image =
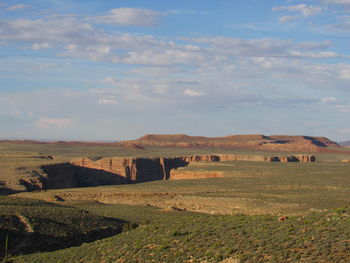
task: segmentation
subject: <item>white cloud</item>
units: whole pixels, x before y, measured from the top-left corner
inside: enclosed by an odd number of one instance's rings
[[[26,74],[30,73],[31,74],[36,72],[47,71],[53,71],[60,68],[65,68],[70,66],[70,63],[58,63],[57,59],[49,59],[39,58],[33,59],[29,57],[24,58],[0,58],[0,72],[14,72],[22,74],[24,73]]]
[[[304,50],[326,49],[331,46],[331,41],[317,42],[306,42],[296,43],[290,40],[264,38],[260,39],[245,39],[225,37],[215,37],[183,39],[185,43],[181,42],[177,43],[158,39],[147,35],[117,34],[110,34],[87,23],[82,23],[75,18],[64,18],[48,20],[23,20],[19,19],[13,20],[0,20],[0,41],[26,45],[30,45],[31,49],[38,50],[52,48],[63,50],[59,55],[72,57],[78,59],[87,59],[93,61],[107,61],[113,63],[156,66],[177,66],[190,65],[194,67],[202,67],[206,64],[214,65],[223,65],[234,68],[231,61],[234,56],[241,57],[266,57],[309,58],[342,58],[342,55],[332,51],[328,51],[304,54]],[[152,74],[159,74],[160,70],[155,68]]]
[[[336,105],[336,107],[337,111],[342,112],[350,112],[350,106],[348,105]]]
[[[12,41],[25,43],[28,42],[33,44],[38,43],[44,43],[60,45],[73,41],[92,42],[94,39],[93,28],[88,24],[79,22],[73,18],[66,18],[62,19],[45,20],[41,19],[36,20],[22,19],[4,20],[0,20],[0,40],[7,41]]]
[[[328,28],[340,30],[345,31],[350,31],[350,16],[340,16],[342,17],[338,17],[338,19],[337,23],[332,24],[328,25]]]
[[[339,101],[334,97],[324,97],[326,98],[321,98],[321,102],[326,103],[333,104]]]
[[[322,2],[330,4],[337,4],[341,5],[350,6],[350,1],[348,0],[321,0]]]
[[[283,6],[273,7],[272,10],[275,11],[286,11],[297,12],[304,16],[312,16],[317,14],[321,12],[322,10],[323,9],[319,6],[314,5],[298,4],[300,5]]]
[[[118,63],[138,63],[142,64],[154,61],[152,64],[164,64],[164,60],[169,56],[179,56],[180,59],[182,54],[166,54],[173,44],[158,40],[150,36],[140,36],[128,34],[108,34],[104,31],[94,27],[89,24],[80,22],[74,18],[62,18],[64,19],[41,20],[43,19],[35,20],[22,19],[10,20],[0,20],[0,40],[9,43],[21,43],[24,45],[28,44],[35,49],[54,47],[66,50],[61,55],[71,56],[76,58],[89,59],[95,61],[108,61]],[[157,59],[151,58],[158,52],[164,52],[158,55]]]
[[[280,22],[283,23],[294,21],[298,19],[298,16],[288,15],[290,16],[281,16],[279,19]]]
[[[117,62],[117,56],[113,55],[111,47],[109,44],[100,43],[97,43],[86,46],[82,46],[79,44],[69,44],[64,47],[66,51],[66,52],[61,55],[70,56],[76,58],[88,59],[94,61],[112,61]]]
[[[40,128],[48,129],[49,128],[65,128],[69,127],[72,123],[72,120],[68,118],[51,118],[43,117],[39,119],[36,124]]]
[[[174,49],[170,47],[164,48],[158,50],[154,49],[152,50],[132,51],[128,52],[126,57],[116,60],[116,62],[122,62],[128,64],[134,64],[153,65],[157,66],[158,65],[167,65],[195,63],[205,60],[205,54],[198,52],[194,52],[182,49]]]
[[[282,12],[286,11],[287,12],[291,12],[297,15],[286,15],[279,17],[279,22],[282,23],[292,22],[295,21],[301,17],[309,17],[314,16],[322,12],[323,11],[322,7],[316,5],[312,5],[300,4],[299,5],[281,6],[274,7],[273,6],[272,11],[278,12]]]
[[[161,13],[154,10],[141,8],[123,8],[118,8],[110,10],[107,15],[98,16],[87,18],[94,23],[105,24],[111,24],[121,26],[150,26],[155,24],[161,15]]]
[[[291,51],[290,53],[292,56],[305,58],[320,59],[340,58],[346,58],[349,56],[342,55],[335,52],[327,52],[309,53],[297,51]]]
[[[53,48],[55,52],[59,51],[58,55],[93,61],[105,61],[117,64],[127,64],[134,65],[133,69],[124,71],[129,75],[127,79],[111,78],[104,83],[116,86],[114,92],[126,99],[135,101],[170,100],[175,93],[175,100],[185,96],[194,96],[213,95],[211,90],[214,85],[223,95],[233,83],[238,86],[254,79],[260,79],[267,82],[272,75],[276,79],[299,80],[304,83],[321,86],[325,83],[330,83],[331,76],[336,76],[334,82],[340,82],[340,88],[347,79],[346,73],[339,74],[341,66],[316,63],[301,62],[307,60],[343,58],[347,57],[331,50],[332,46],[332,41],[308,42],[295,42],[291,40],[266,38],[250,39],[223,37],[184,38],[179,41],[169,41],[146,35],[118,34],[105,31],[75,18],[63,18],[59,20],[55,19],[39,20],[18,19],[12,20],[0,20],[0,40],[16,44],[21,43],[34,49]],[[92,104],[113,104],[114,99],[101,96],[93,100]],[[217,87],[219,82],[224,84]]]
[[[350,69],[345,69],[347,70],[342,70],[340,73],[340,78],[347,80],[350,80]]]
[[[295,49],[310,50],[325,49],[331,47],[332,43],[332,41],[326,40],[322,42],[318,42],[308,41],[299,43],[295,45]]]
[[[260,39],[245,39],[222,37],[215,37],[211,38],[202,38],[192,39],[192,41],[209,45],[209,50],[215,54],[212,55],[224,54],[225,56],[256,57],[275,57],[298,58],[346,58],[347,56],[330,51],[310,53],[302,52],[305,50],[310,50],[325,49],[331,45],[331,41],[317,42],[307,42],[295,43],[289,40],[273,39],[268,38]]]
[[[176,93],[176,85],[170,80],[165,78],[161,78],[153,80],[146,80],[134,78],[119,79],[119,78],[108,77],[101,82],[113,88],[103,89],[96,89],[92,90],[92,92],[101,96],[117,96],[123,98],[124,101],[157,101],[161,103],[166,100],[175,100],[178,98],[179,94]]]
[[[336,99],[349,94],[350,65],[339,44],[339,39],[335,38],[335,44],[328,40],[320,40],[331,36],[334,32],[317,35],[317,41],[300,42],[292,39],[297,35],[283,33],[278,34],[279,38],[237,38],[219,36],[184,38],[164,38],[138,33],[123,33],[98,24],[105,23],[116,25],[153,25],[163,14],[152,10],[144,16],[139,15],[146,9],[113,9],[107,15],[95,17],[69,16],[50,16],[40,19],[0,19],[0,44],[13,53],[19,48],[17,61],[13,57],[0,59],[0,72],[4,76],[19,72],[23,74],[13,86],[17,92],[1,92],[0,97],[0,109],[1,115],[27,120],[43,129],[36,129],[49,134],[56,131],[50,128],[67,127],[74,128],[79,126],[76,121],[97,130],[95,120],[100,121],[101,116],[111,120],[123,120],[124,112],[142,121],[141,115],[151,107],[154,113],[164,114],[162,110],[180,109],[185,113],[209,111],[214,112],[240,111],[249,112],[261,110],[271,114],[309,108],[315,112],[328,110],[333,112],[346,111],[346,101]],[[310,17],[321,12],[318,6],[297,5],[292,8],[281,7],[281,22],[287,22],[299,17]],[[325,22],[338,21],[344,29],[348,20],[345,16],[330,19],[324,12]],[[22,83],[34,79],[43,90],[29,91],[37,89],[31,83],[27,89]],[[51,81],[59,76],[65,78],[61,85],[78,88],[66,89]],[[304,33],[297,38],[313,39],[314,35]],[[19,81],[27,92],[18,92]],[[69,116],[69,118],[48,118],[53,116]],[[66,130],[56,129],[58,135]],[[42,49],[46,49],[43,56],[39,56]],[[89,61],[101,61],[109,63],[93,63]],[[73,63],[67,68],[66,60]],[[32,56],[19,57],[24,53]],[[310,94],[317,94],[312,97],[306,97]],[[40,71],[49,73],[43,75]],[[13,87],[4,87],[8,90]],[[97,81],[106,78],[101,82]]]
[[[185,10],[170,10],[166,12],[169,14],[173,14],[190,15],[209,15],[212,13],[208,11],[191,10],[187,10],[189,9]]]
[[[190,89],[186,89],[183,93],[185,95],[192,97],[204,96],[205,94],[202,92]]]
[[[156,93],[163,94],[164,94],[170,90],[171,88],[170,86],[164,83],[159,83],[161,84],[156,84],[153,88],[153,89]]]
[[[153,67],[137,67],[130,70],[130,72],[135,74],[138,75],[149,77],[161,78],[161,77],[174,75],[174,74],[183,72],[182,71],[182,69],[180,67],[176,67],[172,66],[168,67],[162,66],[164,67],[155,66]]]
[[[285,56],[285,49],[291,46],[291,41],[287,40],[280,40],[267,38],[259,39],[245,39],[225,37],[214,37],[210,38],[195,38],[191,40],[194,42],[208,45],[210,50],[218,55],[219,54],[242,56],[280,56],[283,52]]]
[[[98,102],[98,104],[107,105],[115,104],[118,102],[114,99],[109,99],[109,98],[107,99],[102,99],[98,100],[97,104]]]
[[[46,49],[50,47],[50,44],[48,43],[34,43],[32,46],[32,48],[33,50],[37,50]]]
[[[29,5],[19,4],[18,5],[14,5],[7,8],[5,9],[8,11],[14,11],[22,9],[26,9],[31,8],[33,7]]]

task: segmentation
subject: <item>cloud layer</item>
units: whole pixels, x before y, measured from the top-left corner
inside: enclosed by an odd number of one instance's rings
[[[233,133],[270,131],[274,129],[278,132],[288,133],[287,128],[296,133],[314,132],[323,131],[332,134],[348,128],[342,119],[350,111],[349,104],[350,65],[348,61],[350,40],[344,49],[338,40],[344,40],[342,33],[350,29],[349,17],[339,7],[349,6],[346,0],[325,0],[312,4],[286,1],[269,9],[275,20],[274,25],[279,31],[275,34],[263,34],[258,30],[253,34],[185,34],[176,37],[149,33],[172,16],[182,16],[184,12],[143,8],[119,7],[88,15],[51,15],[5,16],[0,19],[0,50],[11,55],[1,57],[0,73],[7,88],[0,92],[0,122],[26,123],[34,133],[47,138],[50,131],[53,137],[78,135],[80,130],[89,131],[84,139],[95,136],[98,125],[117,130],[120,124],[135,130],[137,126],[142,126],[140,133],[153,132],[187,132],[181,125],[189,125],[195,130],[195,118],[206,123],[212,122],[223,128],[212,128],[212,132]],[[5,5],[5,12],[12,14],[17,10],[27,10],[29,5]],[[308,32],[294,37],[282,33],[286,30]],[[295,127],[282,119],[300,118],[300,130],[296,128],[298,121],[294,121]],[[187,16],[199,16],[203,14],[210,18],[211,12],[187,12]],[[328,117],[331,121],[334,129],[321,124]],[[319,32],[329,28],[336,29],[326,34],[320,36]],[[106,132],[100,136],[110,139],[114,138],[112,133]],[[156,130],[154,122],[157,118],[163,121]],[[236,132],[231,130],[237,125],[247,125]],[[120,133],[119,138],[130,136],[124,127],[124,133]],[[272,125],[266,128],[266,122],[272,119]],[[9,134],[4,125],[1,132]],[[326,23],[318,19],[327,16]],[[298,23],[302,23],[302,29],[296,28]],[[223,116],[227,121],[219,121]],[[205,124],[197,125],[203,128]]]
[[[97,16],[88,18],[88,20],[94,23],[105,24],[109,24],[121,26],[148,26],[155,25],[157,21],[162,14],[154,10],[141,8],[129,8],[125,7],[123,8],[118,8],[112,9],[105,15]]]

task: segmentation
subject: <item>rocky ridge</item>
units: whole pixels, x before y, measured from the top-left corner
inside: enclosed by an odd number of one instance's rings
[[[285,151],[318,152],[321,148],[334,147],[340,147],[336,142],[332,141],[325,137],[297,136],[276,135],[268,136],[259,134],[255,135],[233,135],[222,137],[213,137],[189,136],[184,134],[166,135],[160,135],[152,134],[143,136],[136,140],[127,141],[116,143],[116,145],[123,146],[132,144],[142,148],[149,147],[168,147],[191,148],[218,148],[241,149],[251,150],[272,151]]]
[[[266,151],[289,152],[318,152],[330,148],[339,148],[341,146],[335,142],[325,137],[301,136],[277,135],[270,135],[268,136],[260,134],[242,135],[232,135],[221,137],[190,136],[183,134],[172,134],[164,135],[150,134],[138,138],[140,139],[117,142],[97,142],[75,141],[45,141],[23,140],[0,140],[0,142],[10,142],[20,144],[41,144],[65,146],[115,146],[127,150],[142,150],[148,147],[165,147],[188,148],[216,148],[237,149]]]

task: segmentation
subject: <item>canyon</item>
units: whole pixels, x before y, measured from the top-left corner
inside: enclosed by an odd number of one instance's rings
[[[341,146],[325,137],[274,135],[267,136],[262,134],[242,135],[232,135],[221,137],[190,136],[183,134],[175,134],[165,135],[149,134],[134,140],[115,142],[48,141],[44,142],[29,140],[0,140],[2,152],[0,156],[0,194],[4,195],[18,192],[45,189],[67,188],[137,183],[158,180],[176,180],[220,177],[224,175],[214,171],[188,171],[177,168],[185,167],[194,162],[208,161],[213,162],[238,161],[273,162],[316,162],[314,154],[320,156],[327,154],[349,154],[347,148]],[[303,154],[295,155],[296,151]],[[343,160],[348,159],[345,155]]]
[[[132,158],[122,157],[102,158],[95,161],[85,157],[79,158],[67,163],[48,165],[42,166],[40,171],[35,172],[32,177],[22,179],[21,184],[25,186],[29,191],[34,190],[81,187],[138,183],[157,180],[177,180],[221,177],[221,173],[211,172],[178,172],[177,168],[184,167],[196,162],[214,162],[237,161],[272,162],[316,162],[315,156],[311,155],[275,156],[251,155],[221,154],[215,155],[199,155],[165,158]]]

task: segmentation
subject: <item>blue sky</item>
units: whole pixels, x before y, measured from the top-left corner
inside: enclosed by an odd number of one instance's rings
[[[183,0],[175,1],[153,0],[102,1],[56,0],[9,1],[0,0],[0,138],[23,138],[79,140],[119,140],[136,138],[148,133],[184,133],[192,135],[219,136],[234,134],[284,134],[325,136],[338,141],[350,139],[350,0],[244,0]]]

